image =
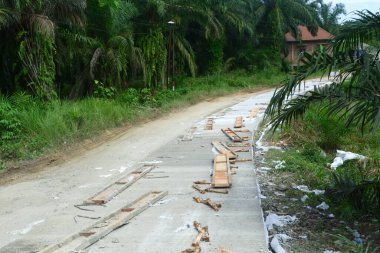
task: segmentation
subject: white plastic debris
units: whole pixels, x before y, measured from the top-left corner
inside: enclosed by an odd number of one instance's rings
[[[41,219],[43,220],[39,220],[31,223],[25,228],[11,232],[12,235],[24,235],[31,231],[33,228],[35,226],[41,223],[45,222],[45,219]]]
[[[286,168],[285,163],[285,161],[281,160],[283,161],[273,161],[273,162],[275,165],[275,169],[282,169]]]
[[[275,235],[274,235],[272,240],[271,241],[270,245],[272,249],[275,253],[286,253],[286,251],[282,246],[281,244],[283,244],[287,241],[293,238],[285,234],[277,234]]]
[[[306,202],[309,197],[306,195],[304,195],[301,199],[302,202]]]
[[[151,160],[153,161],[148,161],[140,162],[140,164],[159,164],[163,162],[164,161],[155,160]]]
[[[297,220],[296,216],[284,215],[286,216],[278,216],[277,214],[271,213],[266,217],[265,224],[266,226],[268,230],[269,230],[273,229],[273,225],[280,226],[284,226],[291,223],[295,222]]]
[[[318,209],[322,210],[326,210],[330,207],[329,206],[327,203],[323,202],[319,205],[315,207]]]
[[[307,187],[309,186],[303,185],[299,185],[294,188],[297,189],[303,192],[308,193],[314,193],[316,195],[321,195],[325,193],[325,192],[326,191],[317,189],[313,190],[311,190]]]
[[[112,176],[112,174],[107,174],[105,175],[101,175],[98,177],[103,178],[107,178]]]
[[[356,160],[354,159],[362,160],[366,159],[366,157],[362,155],[350,152],[339,150],[337,150],[337,153],[335,158],[333,162],[330,166],[334,170],[340,166],[343,165],[344,162],[348,160]]]
[[[342,253],[340,251],[326,250],[322,253]]]
[[[333,162],[330,166],[330,168],[335,170],[337,168],[342,165],[343,165],[344,162],[342,158],[340,157],[335,157],[335,158]]]
[[[266,199],[267,197],[261,194],[259,194],[259,198],[262,199]]]
[[[266,133],[267,132],[269,131],[272,126],[270,123],[269,125],[267,125],[261,134],[258,140],[255,144],[257,150],[263,150],[263,152],[267,152],[270,149],[276,149],[281,150],[281,147],[273,146],[266,146],[263,144],[263,140]]]
[[[334,214],[330,214],[329,213],[328,218],[334,218],[335,217]]]
[[[169,216],[162,215],[158,217],[161,219],[168,220],[173,220],[173,217]]]

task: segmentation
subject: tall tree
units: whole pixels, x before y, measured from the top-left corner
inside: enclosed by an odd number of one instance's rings
[[[328,109],[327,114],[331,116],[337,114],[346,118],[346,124],[360,126],[363,130],[368,126],[375,129],[380,127],[380,60],[379,62],[380,49],[378,48],[372,52],[364,51],[364,44],[380,39],[380,13],[375,14],[369,11],[355,12],[359,16],[354,21],[347,24],[341,29],[333,44],[333,54],[323,48],[311,55],[306,52],[303,60],[304,66],[300,67],[288,81],[284,83],[282,87],[276,91],[272,98],[267,110],[267,114],[272,117],[273,128],[276,128],[303,116],[306,110],[313,104],[319,104]],[[288,101],[287,100],[291,95],[301,84],[307,77],[321,70],[333,78],[331,83],[319,88],[315,89]],[[334,71],[338,71],[337,76],[333,75]]]
[[[315,2],[318,13],[318,17],[319,19],[318,21],[321,27],[334,34],[336,33],[339,27],[339,20],[341,15],[345,15],[346,14],[345,5],[342,3],[338,3],[334,5],[333,4],[332,2],[324,3],[324,1],[322,0],[317,0]]]
[[[284,34],[290,31],[297,35],[298,33],[298,25],[302,24],[308,26],[312,32],[316,32],[317,26],[317,14],[314,8],[306,3],[304,0],[260,0],[254,8],[254,17],[257,24],[257,29],[263,36],[264,43],[268,43],[275,49],[285,51]]]

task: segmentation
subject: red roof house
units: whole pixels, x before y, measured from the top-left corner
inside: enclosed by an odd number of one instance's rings
[[[298,26],[300,34],[298,41],[296,38],[291,32],[285,33],[285,39],[288,46],[288,53],[287,58],[291,63],[293,65],[297,64],[298,59],[300,54],[304,52],[312,53],[322,45],[327,47],[331,42],[334,37],[332,34],[320,27],[318,27],[317,35],[313,36],[309,30],[308,30],[306,26],[302,26]]]

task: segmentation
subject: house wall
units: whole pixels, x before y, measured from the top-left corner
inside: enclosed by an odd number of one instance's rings
[[[312,53],[322,45],[326,46],[330,44],[330,42],[328,41],[313,41],[311,42],[301,42],[303,43],[295,42],[288,42],[288,54],[286,58],[289,60],[292,65],[296,65],[298,60],[299,54],[302,52]]]

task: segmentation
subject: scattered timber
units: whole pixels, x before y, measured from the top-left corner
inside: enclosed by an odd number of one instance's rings
[[[206,192],[215,193],[228,194],[228,190],[226,189],[217,189],[210,187],[203,189],[199,186],[195,184],[194,183],[192,187],[196,190],[202,194],[205,194]]]
[[[244,139],[240,137],[236,132],[229,128],[223,128],[221,129],[224,134],[230,139],[234,142],[242,142],[243,140]]]
[[[235,152],[230,149],[226,144],[220,141],[213,141],[212,144],[217,151],[221,154],[227,155],[228,159],[233,160],[231,159],[236,159],[238,156]]]
[[[213,209],[213,210],[217,211],[221,208],[221,204],[213,201],[208,198],[207,199],[203,199],[199,197],[193,197],[194,201],[198,203],[201,203],[207,205]]]
[[[207,180],[197,180],[199,181],[194,181],[194,184],[212,184]]]
[[[94,195],[85,201],[84,202],[84,203],[89,204],[93,204],[102,205],[106,203],[133,184],[148,173],[153,169],[156,167],[153,165],[144,165],[139,168],[131,172],[124,176],[105,188],[98,192]]]
[[[205,130],[212,130],[213,129],[214,119],[212,118],[208,118],[205,128]]]
[[[219,154],[221,155],[216,155],[214,159],[214,163],[212,179],[212,186],[216,188],[230,187],[231,186],[230,167],[230,163],[227,155],[223,154]]]
[[[168,192],[160,191],[154,191],[146,194],[113,213],[103,218],[92,225],[70,236],[60,243],[47,247],[38,253],[68,253],[81,252],[85,249],[98,241],[116,229],[128,223],[130,220],[138,215],[168,194]]]
[[[243,128],[245,129],[234,129],[235,132],[247,132],[245,133],[251,132],[249,129]]]
[[[259,108],[254,108],[250,110],[250,117],[253,118],[257,117],[258,113],[260,112]]]
[[[202,241],[209,242],[210,240],[208,230],[208,226],[206,226],[202,227],[201,224],[196,221],[194,221],[194,226],[197,231],[198,231],[198,235],[197,236],[193,242],[191,248],[189,248],[181,252],[182,253],[200,253],[201,251],[200,242]]]
[[[229,147],[249,147],[250,145],[251,144],[247,142],[244,142],[240,143],[233,143],[226,145]]]

